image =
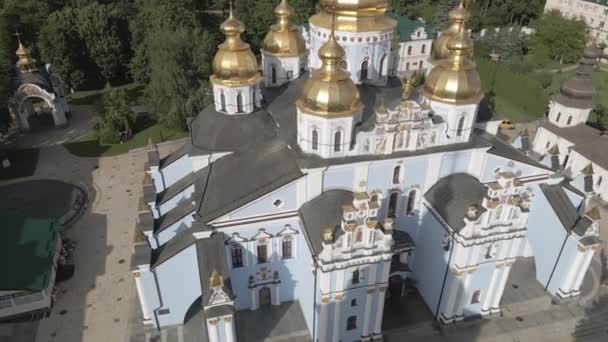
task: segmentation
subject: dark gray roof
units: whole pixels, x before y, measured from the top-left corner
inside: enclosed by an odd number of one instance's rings
[[[397,229],[394,229],[392,235],[394,242],[393,250],[397,250],[406,249],[414,247],[414,243],[412,238],[411,237],[407,232],[401,231]]]
[[[320,254],[322,250],[323,232],[327,228],[332,226],[335,240],[342,234],[341,224],[343,205],[352,204],[353,198],[353,192],[345,190],[330,190],[325,192],[301,206],[299,214],[307,234],[310,243],[313,250],[316,255]]]
[[[155,235],[161,232],[183,218],[189,214],[194,214],[196,209],[196,204],[191,201],[185,201],[165,214],[154,221],[154,233]]]
[[[162,204],[180,193],[195,183],[198,179],[207,177],[208,169],[204,168],[196,172],[192,172],[186,176],[182,178],[161,192],[156,195],[156,201],[157,205]]]
[[[199,206],[197,212],[201,222],[208,222],[242,206],[266,194],[303,176],[303,174],[297,164],[295,156],[291,148],[276,140],[255,146],[250,149],[239,151],[219,159],[204,169],[207,177],[198,177],[196,189]]]
[[[46,70],[42,69],[38,69],[35,71],[29,72],[25,72],[15,71],[14,82],[14,87],[17,88],[22,85],[27,84],[34,84],[39,86],[45,90],[52,93],[54,91],[50,77]]]
[[[515,148],[509,144],[496,137],[485,132],[475,130],[472,135],[475,140],[474,134],[479,134],[481,139],[486,141],[486,143],[492,146],[488,151],[488,153],[503,157],[512,160],[533,166],[547,170],[551,170],[549,167],[539,162],[523,152]]]
[[[600,135],[600,131],[593,128],[584,124],[580,124],[575,126],[562,128],[557,126],[553,124],[548,121],[544,121],[540,126],[555,134],[566,139],[575,144],[579,144],[587,142],[596,138]]]
[[[190,152],[192,146],[190,142],[186,142],[177,150],[162,158],[159,162],[159,166],[161,169],[168,166],[172,163],[178,160]]]
[[[599,244],[603,241],[596,236],[588,236],[579,240],[580,243],[585,246],[590,246]]]
[[[210,105],[190,121],[191,143],[198,148],[210,151],[235,151],[261,142],[270,140],[277,135],[275,123],[271,115],[263,109],[250,114],[230,115],[215,111],[214,106]]]
[[[425,193],[424,197],[434,209],[449,226],[457,232],[461,230],[465,225],[464,218],[469,206],[475,204],[480,205],[483,198],[487,193],[487,188],[474,177],[468,174],[462,173],[457,173],[440,179]]]
[[[179,234],[169,241],[163,245],[156,249],[152,250],[151,254],[150,263],[150,267],[153,269],[157,267],[163,263],[187,248],[196,242],[196,240],[192,233],[192,228]]]
[[[142,243],[140,244],[136,244],[132,247],[134,251],[131,257],[131,267],[133,268],[139,265],[145,265],[149,263],[151,255],[151,250],[150,246],[146,243]]]
[[[226,248],[224,243],[225,237],[224,233],[220,232],[216,232],[211,235],[211,237],[197,240],[196,244],[199,272],[202,292],[202,303],[204,307],[207,304],[212,293],[209,284],[210,278],[214,271],[224,278],[224,291],[230,296],[232,296],[232,292],[229,275],[230,273],[226,263]],[[205,313],[207,316],[207,311]]]
[[[584,217],[580,217],[572,229],[572,231],[576,233],[577,235],[582,236],[586,233],[587,229],[593,224],[592,220],[585,216]]]
[[[205,317],[207,318],[211,318],[229,315],[233,314],[235,311],[234,307],[231,305],[218,305],[220,306],[215,306],[205,310]]]
[[[555,184],[551,185],[545,184],[541,184],[540,187],[563,226],[568,231],[573,228],[579,216],[577,211],[564,190],[560,184]]]
[[[589,160],[603,168],[608,170],[608,153],[604,153],[608,148],[608,135],[602,135],[600,131],[585,124],[580,124],[572,127],[560,128],[546,121],[540,126],[553,133],[568,140],[575,145],[570,148],[579,153]]]

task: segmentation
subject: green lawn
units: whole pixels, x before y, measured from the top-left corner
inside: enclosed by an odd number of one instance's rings
[[[70,94],[68,100],[70,104],[81,105],[94,105],[97,109],[101,109],[103,93],[105,89],[97,89],[93,90],[80,91]],[[124,89],[129,97],[131,103],[136,103],[140,98],[142,94],[143,87],[134,83],[113,87],[115,89]]]
[[[493,89],[496,94],[496,111],[500,117],[504,117],[516,122],[526,122],[535,120],[543,117],[551,95],[558,92],[562,81],[575,75],[575,71],[558,72],[553,75],[552,84],[545,90],[532,73],[526,74],[517,73],[510,69],[508,65],[502,64],[496,64],[486,59],[480,59],[476,61],[482,82],[483,91],[487,93]],[[597,92],[597,102],[608,106],[608,72],[596,70],[593,77]]]
[[[63,146],[73,154],[77,156],[84,157],[112,156],[125,153],[132,149],[143,147],[147,145],[150,138],[156,143],[187,137],[187,133],[182,131],[166,128],[158,124],[155,124],[138,132],[128,141],[122,144],[114,144],[108,145],[99,143],[99,140],[94,132],[92,132],[82,137],[66,142]]]

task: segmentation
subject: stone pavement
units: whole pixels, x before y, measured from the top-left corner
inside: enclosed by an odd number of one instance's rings
[[[88,189],[89,195],[88,209],[78,221],[66,231],[65,235],[77,242],[74,258],[76,266],[73,278],[57,285],[59,292],[50,316],[38,322],[0,324],[0,342],[57,342],[106,341],[119,342],[128,341],[131,323],[129,319],[136,297],[130,262],[135,228],[135,215],[142,182],[145,153],[141,152],[112,157],[96,158],[80,158],[72,155],[59,145],[42,148],[36,172],[33,177],[10,181],[15,182],[34,179],[56,179],[80,185]],[[161,154],[177,149],[179,145],[170,143],[160,147]],[[35,340],[31,332],[36,330],[36,324],[38,328]]]

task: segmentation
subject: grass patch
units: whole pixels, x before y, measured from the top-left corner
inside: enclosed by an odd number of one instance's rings
[[[68,103],[76,105],[92,105],[98,110],[102,110],[102,100],[103,94],[105,89],[98,89],[94,90],[80,91],[70,94],[69,96]],[[129,99],[129,103],[133,104],[138,102],[141,97],[143,93],[143,86],[134,83],[113,87],[115,89],[124,89],[126,92]]]
[[[112,156],[126,153],[130,150],[146,146],[150,138],[155,143],[187,137],[187,133],[179,130],[163,127],[159,124],[155,124],[134,134],[132,138],[122,144],[100,144],[97,135],[93,132],[79,138],[66,142],[63,146],[71,153],[80,157],[89,157]]]
[[[553,74],[551,85],[545,89],[537,78],[531,73],[524,74],[515,72],[505,64],[496,64],[486,59],[480,59],[476,61],[484,92],[488,93],[493,87],[496,94],[496,112],[502,117],[508,118],[515,122],[527,122],[539,119],[544,116],[551,95],[559,92],[562,81],[575,76],[576,71],[558,72]],[[593,75],[593,81],[597,91],[596,102],[608,107],[608,72],[596,70]]]

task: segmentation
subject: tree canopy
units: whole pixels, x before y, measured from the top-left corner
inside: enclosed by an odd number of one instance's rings
[[[565,18],[557,11],[551,11],[542,16],[534,25],[536,31],[532,36],[530,50],[538,61],[543,57],[547,57],[561,63],[574,63],[579,59],[585,46],[587,41],[588,29],[584,21],[579,19],[571,19]]]

